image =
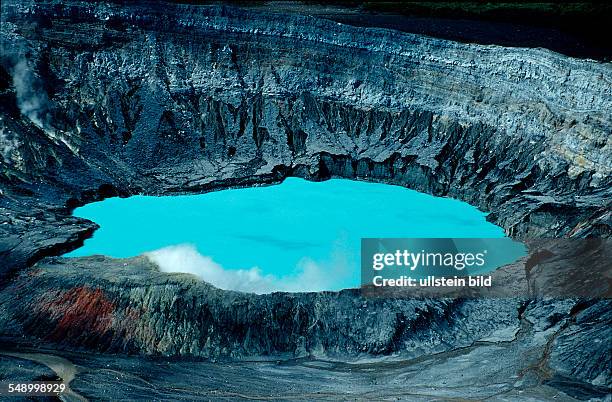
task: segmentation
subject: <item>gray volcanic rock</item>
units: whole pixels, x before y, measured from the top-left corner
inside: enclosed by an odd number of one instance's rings
[[[606,344],[612,337],[612,311],[610,301],[487,299],[445,299],[363,298],[358,291],[258,295],[219,290],[187,274],[164,274],[144,257],[119,260],[98,256],[74,259],[49,259],[22,273],[0,293],[0,327],[5,338],[63,349],[78,349],[182,358],[160,366],[154,361],[126,365],[122,357],[112,357],[113,375],[87,368],[70,387],[86,395],[108,391],[118,371],[125,380],[119,388],[133,396],[142,395],[141,380],[155,393],[185,383],[186,396],[198,389],[206,394],[235,376],[245,376],[219,389],[220,396],[233,392],[253,396],[275,396],[316,390],[333,395],[408,395],[485,398],[503,395],[511,400],[526,394],[548,399],[559,393],[579,399],[604,397],[610,388],[610,351]],[[196,373],[187,381],[178,374],[200,369],[209,374],[203,379]],[[344,378],[333,386],[325,383],[329,372]],[[98,357],[86,357],[87,365],[100,366]],[[209,358],[215,365],[193,362],[193,358]],[[271,375],[283,378],[282,383],[274,384]],[[283,362],[278,368],[268,362]]]
[[[94,223],[70,216],[73,207],[105,197],[138,194],[164,195],[277,183],[291,175],[318,181],[338,177],[397,184],[436,195],[459,198],[481,208],[511,236],[610,237],[612,224],[612,154],[611,149],[612,67],[608,64],[565,57],[546,50],[469,45],[386,30],[357,28],[309,17],[216,6],[113,4],[72,1],[20,2],[2,1],[0,86],[0,334],[5,340],[45,344],[57,348],[209,359],[295,358],[300,357],[348,360],[393,356],[406,364],[384,368],[384,390],[409,380],[426,399],[426,384],[456,378],[439,396],[518,398],[523,391],[532,398],[550,398],[560,389],[567,398],[605,397],[610,385],[610,302],[582,300],[443,300],[363,299],[355,289],[336,293],[251,295],[219,290],[190,276],[161,273],[143,257],[125,260],[97,257],[72,259],[48,258],[75,248],[98,227]],[[468,392],[466,382],[482,377],[483,393]],[[96,395],[91,376],[75,380]],[[346,388],[367,377],[347,375]],[[318,370],[314,383],[325,377]]]
[[[597,386],[612,388],[612,378],[610,374],[612,370],[612,348],[604,346],[600,348],[599,345],[609,345],[612,334],[612,329],[609,325],[612,321],[612,310],[608,307],[604,307],[609,301],[601,301],[590,306],[582,304],[582,309],[572,311],[572,319],[565,324],[566,328],[553,342],[550,357],[550,364],[557,376],[568,378],[588,379],[589,382]],[[588,348],[580,347],[585,344],[594,345]],[[597,362],[597,364],[587,363],[588,362]],[[596,367],[595,373],[591,370]]]
[[[516,369],[529,363],[529,344],[520,337],[515,341],[500,343],[488,343],[403,361],[379,360],[348,362],[297,359],[289,361],[233,362],[188,361],[183,359],[147,358],[97,354],[64,353],[67,359],[80,368],[70,386],[73,391],[91,400],[110,400],[125,399],[127,394],[132,399],[159,400],[234,400],[241,399],[302,401],[323,400],[399,400],[422,401],[458,399],[506,401],[525,400],[575,401],[579,399],[605,399],[606,388],[593,389],[590,393],[574,394],[562,392],[550,385],[541,383],[528,371],[523,375],[516,375]],[[478,370],[478,366],[486,366],[487,370],[477,377],[467,374]]]
[[[35,363],[31,361],[10,356],[0,355],[0,379],[3,383],[10,382],[16,383],[20,382],[43,381],[57,381],[58,379],[54,372],[43,365]]]
[[[58,344],[87,347],[110,352],[136,352],[169,356],[222,357],[240,358],[257,356],[286,357],[320,356],[333,357],[401,354],[410,357],[447,350],[449,346],[467,346],[499,329],[515,325],[521,302],[517,300],[501,303],[493,301],[430,300],[362,298],[359,290],[346,290],[341,292],[249,294],[218,289],[188,274],[170,274],[161,272],[145,257],[119,260],[96,256],[85,258],[51,260],[26,271],[8,285],[0,295],[0,302],[5,312],[0,318],[0,328],[9,329],[13,334],[33,335]]]
[[[223,7],[167,5],[162,9],[81,2],[39,2],[30,4],[3,1],[2,44],[3,107],[2,131],[3,207],[13,211],[23,204],[46,199],[60,210],[104,196],[143,193],[201,192],[213,189],[277,182],[290,175],[319,180],[334,176],[395,183],[437,195],[456,197],[493,213],[489,217],[514,236],[610,235],[611,165],[609,111],[612,107],[610,64],[572,59],[544,50],[468,45],[384,30],[356,28],[303,16],[288,16]],[[13,261],[12,254],[33,256],[41,246],[24,244],[10,252],[12,244],[4,244],[5,269],[22,267],[21,260]],[[24,232],[21,226],[1,227],[9,238]],[[34,222],[43,226],[49,221],[43,216]],[[91,228],[81,228],[83,238]]]

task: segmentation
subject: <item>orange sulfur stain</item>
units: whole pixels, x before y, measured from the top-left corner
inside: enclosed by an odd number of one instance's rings
[[[65,292],[60,298],[49,305],[47,310],[54,316],[59,318],[55,328],[48,336],[49,339],[59,341],[68,338],[73,338],[83,336],[102,335],[111,329],[115,309],[115,305],[107,298],[101,289],[92,289],[88,287],[78,287]]]

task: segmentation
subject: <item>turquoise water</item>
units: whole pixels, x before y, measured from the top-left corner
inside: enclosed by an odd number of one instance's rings
[[[135,196],[126,199],[114,198],[89,204],[75,210],[74,215],[92,220],[100,225],[100,229],[79,249],[67,255],[72,257],[100,254],[116,257],[129,257],[146,253],[166,271],[191,272],[221,287],[263,293],[274,290],[328,290],[359,286],[360,242],[361,237],[411,237],[500,238],[504,236],[503,230],[485,220],[485,214],[465,203],[451,199],[435,197],[396,186],[336,179],[323,182],[311,182],[291,177],[279,185],[221,191],[198,195],[157,197]]]

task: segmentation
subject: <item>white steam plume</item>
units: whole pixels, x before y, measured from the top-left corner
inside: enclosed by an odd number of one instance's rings
[[[48,113],[48,99],[47,95],[42,88],[38,88],[41,86],[29,65],[26,59],[22,58],[14,66],[12,72],[13,84],[17,99],[17,104],[22,114],[31,120],[37,126],[44,129]]]
[[[207,256],[201,255],[193,245],[182,244],[167,247],[145,254],[151,261],[158,265],[161,271],[190,273],[215,286],[222,289],[261,294],[278,291],[293,292],[306,292],[328,290],[341,290],[337,280],[344,279],[350,274],[346,256],[341,253],[335,252],[330,263],[319,263],[307,258],[301,260],[294,274],[280,277],[263,273],[257,266],[249,269],[226,269]]]
[[[5,129],[3,126],[0,130],[0,154],[5,162],[9,163],[13,158],[15,152],[17,151],[20,144],[15,137],[9,134],[5,133]]]

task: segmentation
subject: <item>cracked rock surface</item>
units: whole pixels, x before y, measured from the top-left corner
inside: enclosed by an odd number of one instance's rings
[[[514,237],[610,237],[612,192],[612,68],[610,64],[570,58],[545,50],[464,44],[381,29],[352,27],[317,18],[219,6],[168,5],[152,7],[71,1],[3,1],[2,6],[0,92],[0,334],[7,344],[46,345],[54,350],[74,350],[157,356],[150,360],[80,353],[68,358],[89,368],[73,380],[74,391],[94,397],[115,382],[102,364],[111,364],[123,375],[116,392],[155,392],[158,398],[172,397],[170,369],[178,373],[211,372],[194,374],[193,385],[225,390],[216,397],[277,396],[321,388],[321,398],[353,397],[412,395],[416,398],[571,399],[605,398],[611,386],[611,303],[606,300],[448,300],[364,299],[356,289],[333,293],[251,295],[219,290],[190,276],[162,273],[144,257],[120,260],[103,257],[68,259],[55,257],[78,246],[98,225],[70,215],[74,206],[111,196],[182,194],[277,183],[290,175],[316,180],[338,177],[397,184],[435,195],[458,198],[491,213],[488,218]],[[220,385],[227,376],[241,378],[231,385]],[[163,356],[181,358],[164,366]]]

